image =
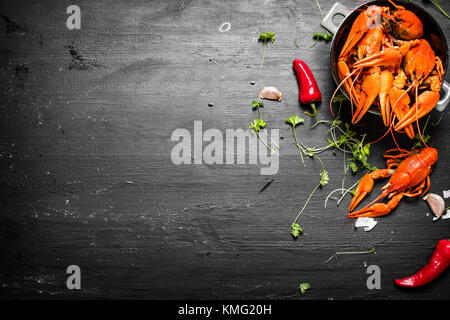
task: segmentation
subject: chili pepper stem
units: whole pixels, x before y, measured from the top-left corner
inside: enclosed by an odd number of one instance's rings
[[[317,111],[314,103],[310,103],[312,104],[310,105],[312,109],[313,112],[312,113],[306,112],[304,113],[312,117],[315,117],[317,115]]]

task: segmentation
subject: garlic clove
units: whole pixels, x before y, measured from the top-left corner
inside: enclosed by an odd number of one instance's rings
[[[273,86],[266,86],[260,91],[259,96],[262,99],[276,100],[281,101],[282,99],[282,94],[280,90],[277,87]]]
[[[436,218],[436,220],[441,217],[445,210],[445,203],[442,197],[436,194],[430,193],[423,197],[423,198],[427,203],[431,211]]]

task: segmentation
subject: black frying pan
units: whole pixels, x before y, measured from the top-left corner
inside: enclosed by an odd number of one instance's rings
[[[366,5],[362,5],[354,10],[345,7],[337,1],[324,18],[321,25],[334,34],[333,40],[331,46],[331,51],[330,55],[332,70],[332,75],[337,85],[341,82],[338,75],[337,68],[338,56],[345,42],[354,21],[361,12],[359,9],[365,9]],[[423,37],[428,41],[435,52],[441,58],[446,74],[448,62],[448,48],[446,39],[444,34],[438,23],[429,13],[419,6],[409,2],[399,1],[394,1],[394,3],[402,6],[416,14],[423,23],[424,27],[424,33]],[[450,86],[448,82],[443,81],[442,88],[444,92],[435,109],[442,112],[450,101]],[[378,1],[368,2],[367,5],[371,5],[385,6],[394,8],[389,1]],[[337,27],[333,21],[334,15],[341,15],[346,18]],[[349,97],[345,89],[341,86],[341,90],[348,99]],[[379,114],[378,111],[369,110],[369,112]]]

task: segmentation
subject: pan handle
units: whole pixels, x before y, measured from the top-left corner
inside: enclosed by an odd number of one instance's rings
[[[348,16],[351,12],[340,3],[336,2],[324,17],[321,23],[321,25],[331,33],[335,35],[339,28],[333,21],[333,17],[338,14],[344,16],[344,18]]]
[[[449,103],[450,101],[450,84],[446,81],[444,80],[441,87],[442,91],[444,91],[444,96],[440,99],[435,108],[437,110],[441,112],[443,112]]]

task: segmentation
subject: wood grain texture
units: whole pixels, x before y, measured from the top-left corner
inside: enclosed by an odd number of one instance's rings
[[[433,222],[425,202],[420,199],[405,199],[391,215],[382,218],[370,233],[357,230],[345,220],[348,198],[338,208],[332,201],[324,208],[326,194],[341,185],[343,157],[326,151],[322,157],[330,174],[331,182],[313,197],[301,221],[305,234],[296,241],[289,234],[291,222],[318,180],[321,165],[307,158],[307,170],[302,167],[285,119],[292,114],[303,114],[305,107],[299,105],[297,82],[291,66],[294,56],[309,63],[324,96],[318,118],[332,119],[328,106],[335,85],[330,74],[329,44],[320,43],[311,50],[298,50],[292,40],[310,44],[312,32],[321,31],[320,16],[314,1],[234,1],[179,0],[169,1],[78,1],[82,14],[82,30],[69,31],[65,24],[68,1],[1,1],[0,12],[2,16],[0,56],[0,202],[0,297],[4,299],[54,298],[73,299],[101,298],[150,299],[447,299],[450,292],[448,272],[432,285],[420,290],[404,291],[394,287],[393,278],[412,274],[428,260],[437,241],[450,235],[450,220]],[[260,176],[260,165],[174,165],[169,157],[174,144],[169,138],[176,128],[193,129],[194,121],[202,121],[203,129],[245,129],[256,114],[249,106],[264,85],[275,85],[283,91],[283,102],[266,102],[263,111],[268,127],[280,129],[282,155],[279,172],[273,176]],[[440,194],[448,188],[450,121],[445,114],[439,125],[429,129],[441,157],[431,177],[431,191]],[[309,129],[314,120],[308,118],[296,133],[310,145],[323,145],[326,126]],[[66,267],[72,264],[80,265],[82,272],[82,289],[74,292],[66,288]],[[367,290],[366,265],[380,265],[382,290]],[[377,255],[340,257],[327,264],[323,262],[337,250],[365,250],[376,247]],[[263,48],[257,41],[259,32],[275,31],[276,42],[268,44],[264,67],[258,68]],[[383,167],[381,155],[393,143],[386,139],[371,147],[371,164]],[[372,115],[359,131],[367,131],[369,141],[384,133]],[[447,35],[450,30],[449,21],[429,3],[420,3],[440,24]],[[300,282],[308,282],[313,287],[305,295],[299,294],[297,287]],[[231,30],[222,34],[218,28],[225,22],[231,22]],[[357,1],[342,0],[347,8],[359,6]],[[360,178],[361,174],[347,177],[348,186]],[[333,1],[321,1],[325,13],[332,5]],[[450,3],[441,0],[442,8],[450,13]],[[431,120],[438,121],[440,114],[433,111]],[[270,180],[274,180],[263,192],[259,192]]]

